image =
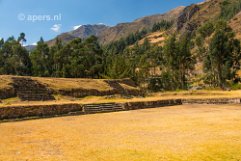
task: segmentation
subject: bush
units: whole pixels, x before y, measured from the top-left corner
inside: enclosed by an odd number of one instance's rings
[[[236,0],[233,2],[232,2],[229,0],[224,0],[221,5],[221,13],[220,17],[226,20],[230,20],[232,18],[240,11],[241,11],[241,0]]]
[[[169,21],[163,20],[161,22],[157,23],[154,24],[152,28],[152,32],[154,32],[162,30],[167,30],[172,27],[173,24],[174,23]]]
[[[166,73],[161,73],[163,74],[159,77],[150,78],[149,81],[148,85],[148,89],[154,92],[163,91],[167,91],[165,90],[169,91],[176,90],[179,88],[177,88],[178,86],[178,82],[176,82],[173,75],[169,73],[165,72]]]

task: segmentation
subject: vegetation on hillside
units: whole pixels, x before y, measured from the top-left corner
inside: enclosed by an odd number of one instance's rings
[[[203,60],[205,77],[203,77],[203,81],[210,86],[225,88],[227,80],[240,81],[235,72],[240,69],[240,42],[234,38],[234,34],[229,26],[228,27],[225,21],[212,22],[214,23],[209,22],[200,27],[196,34],[196,40],[194,44],[192,38],[188,34],[178,38],[174,35],[169,37],[166,41],[163,47],[150,44],[147,38],[142,45],[135,43],[132,47],[128,46],[136,41],[146,33],[144,31],[134,34],[123,40],[113,43],[106,47],[101,47],[98,43],[97,38],[93,36],[85,40],[76,39],[67,44],[64,44],[57,40],[55,46],[49,47],[41,37],[34,52],[28,53],[21,44],[25,39],[25,35],[21,33],[17,41],[12,37],[5,42],[2,39],[0,48],[1,66],[0,70],[1,74],[28,75],[46,77],[89,78],[131,78],[140,84],[149,81],[149,89],[156,91],[165,90],[188,89],[191,84],[192,73],[199,56]],[[199,52],[198,56],[190,52],[197,46],[196,50]],[[117,47],[122,45],[122,41],[124,42],[122,47]],[[209,40],[208,44],[204,43]]]
[[[162,30],[167,30],[171,28],[173,24],[174,23],[169,21],[163,20],[162,21],[154,24],[152,28],[152,32],[154,32]]]
[[[205,76],[204,81],[205,83],[215,87],[220,87],[224,88],[226,85],[226,80],[233,80],[234,83],[239,81],[238,75],[237,77],[237,72],[240,68],[240,61],[241,57],[240,48],[240,44],[239,40],[235,39],[235,35],[232,30],[224,20],[220,20],[216,22],[207,22],[201,27],[199,29],[196,36],[196,40],[197,52],[199,56],[203,61],[204,71],[206,75]]]
[[[240,0],[226,1],[221,2],[221,19],[216,21],[206,22],[191,33],[178,33],[168,32],[172,27],[174,23],[164,20],[155,24],[149,29],[144,29],[139,31],[119,40],[103,46],[99,44],[97,37],[92,36],[84,40],[77,38],[68,43],[62,43],[58,38],[53,46],[49,47],[41,37],[36,47],[32,52],[28,52],[23,46],[26,41],[25,34],[21,33],[17,39],[11,37],[5,41],[0,39],[0,74],[25,75],[45,77],[87,78],[131,78],[137,83],[141,85],[148,85],[149,89],[156,91],[166,90],[189,89],[194,82],[194,78],[199,77],[199,82],[203,82],[206,86],[226,88],[230,83],[239,83],[240,79],[236,72],[240,69],[241,49],[239,40],[235,39],[235,35],[231,28],[227,25],[227,20],[233,17],[236,13],[240,11]],[[164,45],[151,44],[147,38],[147,35],[157,31],[163,31],[168,33]],[[202,64],[203,73],[196,76],[195,70],[197,63]],[[141,39],[143,43],[138,43]]]
[[[229,20],[234,17],[237,13],[241,11],[241,0],[224,0],[221,5],[221,13],[220,17],[226,20]]]

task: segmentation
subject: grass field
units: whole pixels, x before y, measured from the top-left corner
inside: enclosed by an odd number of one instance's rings
[[[58,118],[4,123],[0,123],[0,161],[40,161],[44,160],[57,161],[236,161],[241,160],[241,105],[184,105],[179,106],[114,113],[100,114]]]

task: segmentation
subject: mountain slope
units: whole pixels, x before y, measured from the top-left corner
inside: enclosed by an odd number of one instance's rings
[[[236,34],[236,36],[240,41],[241,39],[241,12],[240,12],[235,16],[233,17],[229,23],[229,24],[232,28]]]
[[[175,22],[179,14],[183,11],[184,7],[179,7],[165,14],[159,14],[151,16],[145,17],[138,19],[133,22],[129,23],[117,24],[119,25],[110,28],[101,33],[99,38],[101,43],[105,44],[114,41],[119,40],[119,39],[127,36],[131,33],[133,33],[139,31],[143,29],[149,29],[156,23],[161,21],[162,20],[174,21]]]
[[[195,4],[185,7],[176,20],[176,28],[171,29],[179,35],[181,35],[185,33],[192,33],[196,31],[202,25],[207,22],[211,22],[215,21],[219,19],[222,11],[222,4],[225,0],[207,0],[203,2],[198,4]],[[163,41],[170,35],[167,31],[160,31],[158,32],[150,33],[145,37],[143,39],[147,38],[150,42],[154,44],[163,45]],[[241,10],[239,13],[234,16],[231,20],[227,20],[228,23],[232,28],[235,33],[237,38],[241,41]],[[232,3],[236,0],[231,0],[228,2]],[[141,43],[144,41],[142,40],[139,42]]]
[[[127,36],[132,33],[139,31],[145,28],[145,29],[149,29],[156,23],[161,21],[162,20],[174,21],[175,22],[179,14],[183,11],[184,7],[179,7],[171,11],[164,14],[158,14],[141,18],[129,23],[121,23],[115,26],[111,27],[103,25],[84,25],[73,31],[61,34],[62,35],[56,36],[64,42],[67,42],[74,39],[75,38],[80,38],[84,39],[92,35],[97,36],[99,39],[101,44],[105,44],[118,40]],[[49,41],[48,43],[50,46],[54,44],[56,38],[54,39]]]

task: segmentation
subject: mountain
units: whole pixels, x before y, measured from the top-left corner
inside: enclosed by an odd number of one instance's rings
[[[239,38],[241,38],[241,29],[240,25],[241,19],[241,0],[206,0],[204,2],[187,6],[179,16],[177,20],[177,31],[180,33],[186,32],[190,32],[194,31],[204,24],[204,23],[209,22],[215,21],[220,18],[220,15],[231,26]]]
[[[134,21],[130,23],[125,23],[119,24],[113,27],[109,28],[103,32],[101,33],[99,38],[101,43],[105,44],[114,41],[119,40],[119,39],[127,36],[131,33],[133,33],[139,31],[143,29],[151,29],[154,24],[159,22],[163,20],[173,21],[175,22],[179,14],[183,11],[184,7],[179,7],[175,9],[168,12],[164,14],[158,14],[141,18]]]
[[[150,29],[156,23],[162,21],[160,20],[176,21],[179,14],[183,11],[184,7],[179,7],[175,9],[168,12],[164,14],[158,14],[141,18],[129,23],[124,23],[116,24],[118,25],[112,27],[101,24],[93,25],[83,25],[81,26],[77,29],[76,30],[61,34],[54,39],[47,42],[50,46],[54,44],[56,38],[60,39],[64,42],[67,42],[74,39],[75,38],[80,38],[84,39],[92,35],[96,36],[98,37],[101,44],[105,44],[118,40],[127,36],[132,33],[139,31],[143,29]]]
[[[92,35],[97,36],[101,44],[106,44],[126,37],[132,33],[134,33],[143,29],[151,29],[154,24],[164,20],[175,22],[174,23],[173,27],[167,31],[162,31],[150,33],[139,42],[143,43],[146,38],[150,40],[152,43],[159,44],[163,44],[164,40],[172,33],[176,33],[179,35],[186,33],[191,33],[196,30],[205,23],[209,21],[214,21],[218,19],[221,15],[223,2],[227,1],[227,0],[207,0],[197,4],[193,4],[189,6],[185,7],[182,6],[172,10],[164,14],[158,14],[141,18],[129,23],[121,23],[116,25],[112,27],[101,24],[93,25],[84,25],[73,31],[67,32],[60,35],[55,38],[55,39],[48,41],[49,46],[53,45],[57,37],[64,42],[68,42],[76,38],[80,38],[84,39]],[[231,17],[231,20],[227,20],[228,24],[232,27],[236,34],[241,41],[241,24],[240,26],[241,18],[241,12],[238,13]],[[240,0],[228,0],[229,3],[224,6],[226,10],[233,8],[228,5],[238,3],[239,4]]]
[[[108,26],[101,24],[97,24],[99,25],[83,25],[78,28],[77,29],[70,32],[64,33],[56,37],[61,40],[63,41],[61,42],[67,42],[72,40],[76,38],[80,38],[85,39],[90,36],[93,35],[99,37],[101,32],[102,33],[105,30],[109,28]],[[54,44],[56,39],[55,37],[55,39],[48,41],[48,43],[50,46]]]
[[[36,48],[36,45],[29,45],[25,46],[25,48],[26,50],[31,52],[32,51]]]
[[[241,24],[240,26],[241,18],[241,10],[240,12],[241,5],[241,0],[228,0],[228,4],[223,5],[224,0],[207,0],[205,1],[197,4],[193,4],[184,8],[177,17],[175,23],[177,25],[172,28],[172,32],[174,32],[178,35],[181,35],[185,33],[193,33],[206,22],[213,22],[219,19],[221,14],[222,14],[222,10],[227,10],[227,13],[232,13],[231,11],[239,11],[239,12],[233,12],[233,16],[233,17],[226,18],[226,20],[229,25],[233,30],[235,32],[236,36],[240,41],[241,39]],[[150,33],[145,37],[141,40],[139,42],[140,44],[144,42],[144,39],[147,39],[152,43],[160,45],[163,45],[164,40],[170,35],[169,31],[157,31],[159,32]]]

